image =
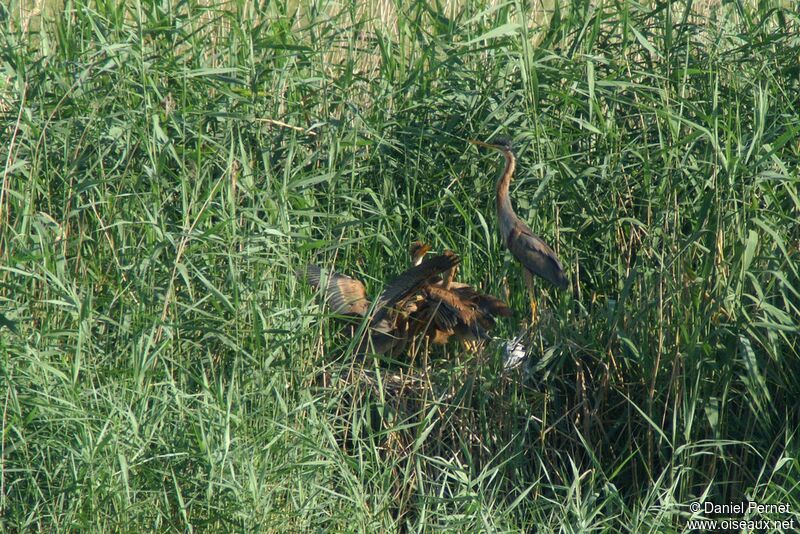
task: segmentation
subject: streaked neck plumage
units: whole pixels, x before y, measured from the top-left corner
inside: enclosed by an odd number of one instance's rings
[[[512,150],[503,150],[502,152],[505,158],[505,166],[496,183],[496,206],[498,215],[504,214],[514,215],[513,209],[510,202],[509,191],[510,184],[515,168],[516,160]],[[504,240],[507,237],[503,236]]]

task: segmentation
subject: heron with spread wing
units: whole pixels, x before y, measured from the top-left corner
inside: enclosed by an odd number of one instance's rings
[[[307,279],[313,287],[320,288],[331,310],[335,314],[356,319],[368,319],[366,333],[357,345],[356,354],[371,352],[395,356],[402,353],[415,333],[410,323],[411,314],[417,311],[420,300],[420,291],[428,284],[431,279],[457,265],[461,259],[454,255],[440,255],[421,261],[392,280],[384,289],[374,306],[369,301],[363,284],[358,280],[337,272],[329,272],[325,274],[319,266],[310,264],[296,272],[298,277]],[[354,335],[357,329],[353,327],[351,331]]]
[[[511,311],[503,301],[495,297],[481,293],[467,284],[454,281],[459,264],[455,264],[440,276],[432,277],[421,293],[425,296],[419,303],[418,309],[412,315],[416,328],[420,329],[433,344],[445,344],[452,337],[468,346],[473,346],[489,338],[488,332],[495,324],[495,316],[511,316]],[[421,264],[426,253],[430,250],[429,246],[420,242],[413,242],[409,250],[413,266]],[[456,257],[454,252],[446,250],[443,255],[450,257]]]

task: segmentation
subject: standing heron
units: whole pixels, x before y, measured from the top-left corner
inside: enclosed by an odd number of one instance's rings
[[[532,232],[530,228],[516,215],[512,207],[509,195],[509,188],[516,165],[516,158],[510,140],[498,138],[495,143],[487,143],[475,140],[468,141],[475,145],[496,150],[502,153],[505,159],[505,164],[496,183],[496,206],[501,236],[504,244],[514,257],[522,264],[525,281],[529,294],[532,318],[535,323],[537,307],[533,291],[533,274],[543,278],[562,290],[568,286],[568,279],[556,254],[550,246]]]

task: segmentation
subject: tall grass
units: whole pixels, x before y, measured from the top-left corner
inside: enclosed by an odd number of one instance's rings
[[[696,501],[790,503],[791,515],[764,518],[800,520],[798,437],[800,293],[799,11],[787,3],[654,4],[623,1],[541,3],[443,3],[227,2],[67,2],[0,7],[0,132],[0,345],[2,412],[0,523],[7,530],[434,530],[682,530]],[[527,337],[533,363],[524,370],[502,373],[502,340],[475,354],[452,347],[419,351],[413,361],[353,360],[346,340],[292,269],[310,260],[363,279],[372,295],[407,263],[405,246],[419,238],[462,255],[462,279],[500,295],[507,291],[516,315],[498,328],[506,339],[524,329],[527,299],[519,268],[497,240],[492,181],[500,162],[464,142],[499,134],[514,135],[521,160],[512,193],[519,215],[558,250],[574,281],[571,295],[538,285],[543,317]]]

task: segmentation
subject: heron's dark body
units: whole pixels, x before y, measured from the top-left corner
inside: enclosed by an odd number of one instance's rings
[[[496,184],[496,206],[499,226],[502,239],[505,246],[520,263],[527,272],[545,279],[557,287],[564,289],[568,286],[568,280],[564,270],[556,254],[550,246],[532,232],[530,228],[516,215],[511,204],[509,193],[510,184],[515,170],[516,160],[513,150],[508,144],[489,144],[478,142],[473,143],[498,150],[504,155],[505,163]]]

